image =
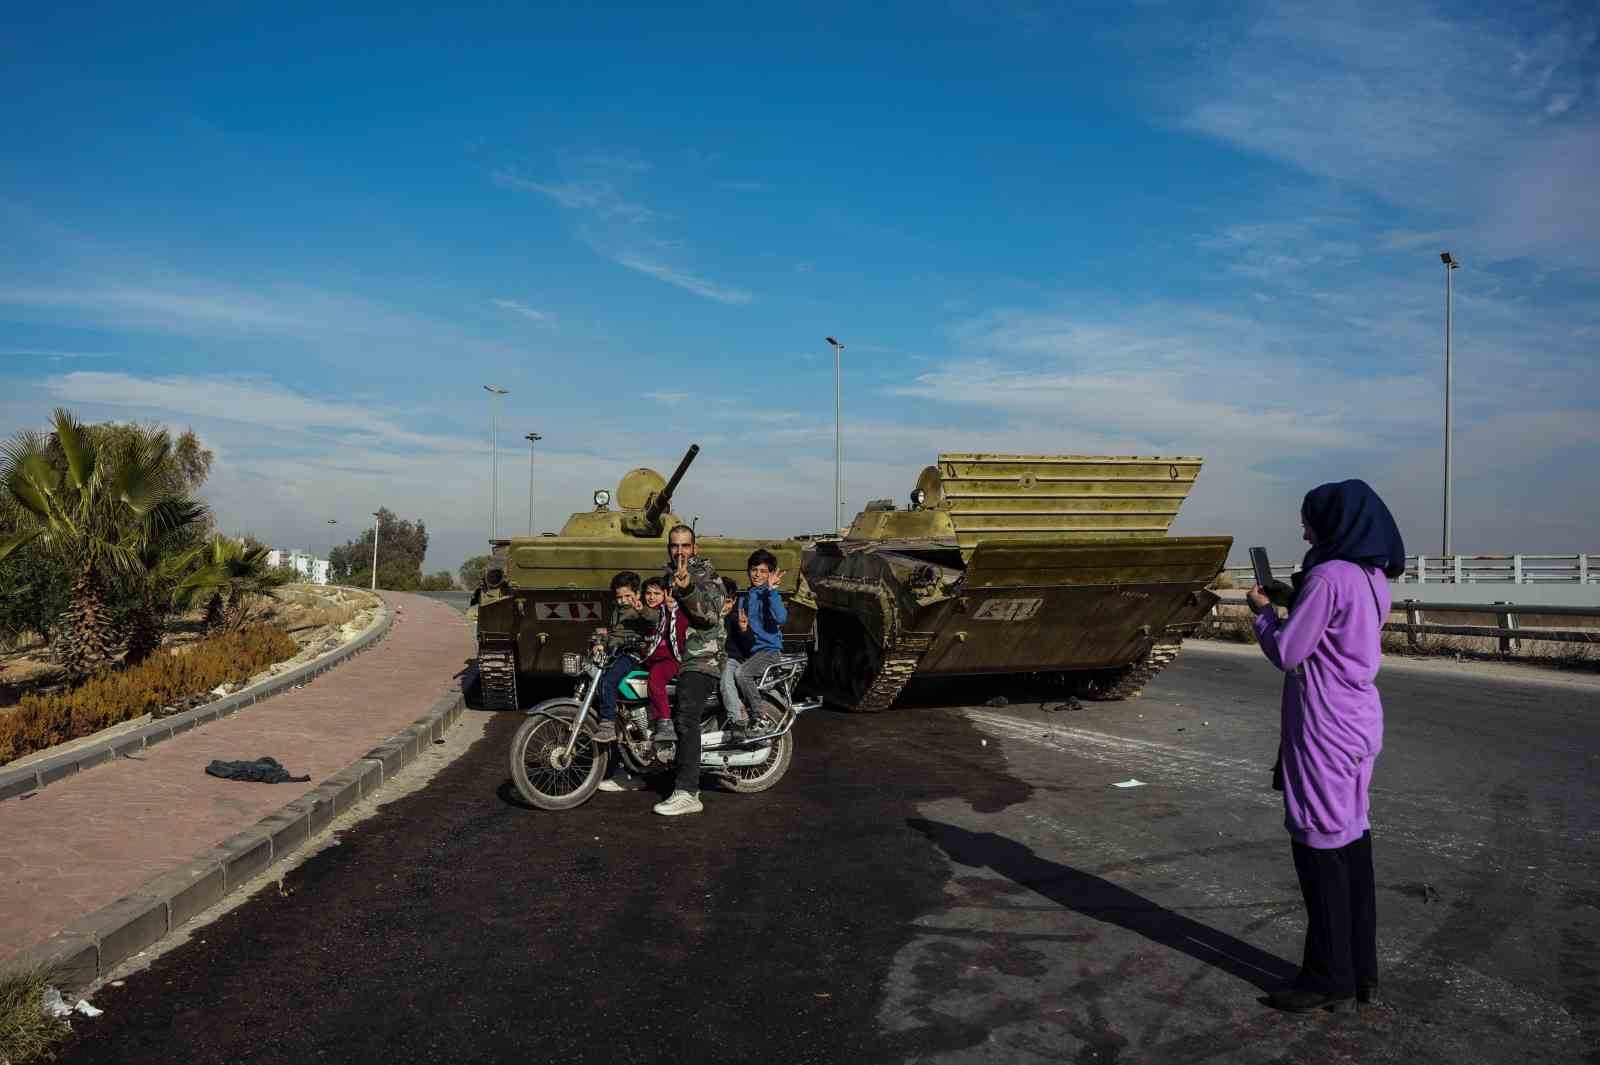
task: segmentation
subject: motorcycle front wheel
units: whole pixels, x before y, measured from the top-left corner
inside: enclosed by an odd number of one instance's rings
[[[580,733],[569,757],[563,757],[577,705],[571,699],[557,699],[542,703],[534,709],[515,735],[510,754],[510,765],[513,782],[522,798],[534,806],[549,810],[566,810],[580,805],[592,796],[605,775],[608,762],[608,749],[593,743],[591,728],[585,727]]]

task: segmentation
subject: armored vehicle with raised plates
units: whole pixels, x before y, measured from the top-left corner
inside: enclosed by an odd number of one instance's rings
[[[1177,655],[1183,635],[1196,627],[1218,599],[1207,587],[1222,571],[1232,537],[1173,537],[1166,535],[1203,462],[1193,457],[972,454],[943,454],[921,473],[905,510],[886,499],[867,504],[843,536],[809,544],[801,562],[807,594],[817,613],[811,680],[834,704],[865,712],[889,708],[912,678],[986,674],[1022,674],[1057,682],[1069,693],[1100,701],[1133,698]]]
[[[592,510],[571,514],[559,534],[496,541],[476,613],[478,670],[482,705],[489,709],[518,709],[521,682],[563,674],[563,656],[583,654],[593,631],[607,623],[613,605],[609,581],[618,571],[633,570],[643,578],[662,573],[667,560],[667,533],[682,520],[670,510],[674,492],[699,452],[698,445],[691,445],[669,480],[650,468],[636,468],[621,478],[614,501],[609,490],[595,491]],[[791,602],[800,576],[800,545],[797,541],[699,536],[696,554],[711,561],[719,573],[746,585],[746,559],[759,547],[773,552],[784,575],[780,590]],[[810,608],[793,602],[785,629],[785,643],[804,650],[813,625]]]

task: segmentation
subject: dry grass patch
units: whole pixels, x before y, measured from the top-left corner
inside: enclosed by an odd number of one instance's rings
[[[50,981],[50,973],[42,968],[0,974],[0,1062],[19,1065],[43,1059],[50,1055],[51,1049],[71,1032],[65,1019],[51,1016],[44,1010],[44,992]]]

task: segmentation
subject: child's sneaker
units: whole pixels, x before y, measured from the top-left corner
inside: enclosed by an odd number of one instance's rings
[[[597,744],[615,742],[617,738],[617,733],[614,721],[610,720],[601,720],[596,727],[592,737],[593,742]]]
[[[696,793],[676,789],[668,799],[656,804],[653,808],[656,813],[665,816],[674,816],[702,812],[703,806]]]
[[[657,743],[675,743],[677,738],[675,727],[670,719],[663,718],[656,722],[653,738]]]

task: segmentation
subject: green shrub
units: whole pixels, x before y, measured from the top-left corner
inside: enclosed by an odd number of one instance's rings
[[[25,695],[12,712],[0,717],[0,764],[57,744],[92,734],[104,728],[149,713],[159,716],[167,706],[182,705],[225,683],[239,683],[270,665],[296,655],[299,646],[280,627],[254,624],[239,630],[222,633],[173,652],[157,655],[130,669],[101,672],[73,689],[57,693]]]

